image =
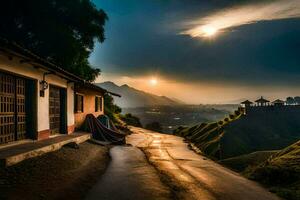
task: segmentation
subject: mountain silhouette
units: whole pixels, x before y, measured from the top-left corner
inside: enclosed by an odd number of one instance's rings
[[[115,83],[111,82],[107,81],[109,82],[97,83],[95,84],[99,86],[112,92],[120,94],[123,97],[119,98],[114,98],[116,104],[123,108],[144,107],[152,106],[165,105],[177,105],[184,104],[183,102],[175,99],[164,96],[160,96],[149,93],[139,90],[136,89],[125,84],[121,86],[116,85]]]

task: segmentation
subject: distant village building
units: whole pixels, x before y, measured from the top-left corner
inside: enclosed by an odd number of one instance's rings
[[[246,110],[254,103],[248,100],[245,101],[241,102],[241,106],[242,105],[239,109],[239,111],[245,115],[246,114]]]
[[[264,106],[269,105],[269,103],[270,101],[265,99],[261,96],[262,97],[254,102],[256,102],[258,106]]]
[[[70,134],[74,132],[75,128],[79,128],[83,121],[86,115],[91,113],[95,115],[103,114],[104,108],[103,95],[110,92],[87,82],[79,77],[39,57],[26,49],[4,39],[0,39],[0,144],[25,139],[39,140],[48,138],[52,135],[58,134]]]
[[[241,106],[242,105],[245,107],[249,107],[254,103],[248,100],[245,101],[241,102]]]
[[[285,101],[278,99],[274,101],[271,103],[275,106],[284,106],[285,102]]]
[[[252,102],[248,100],[241,102],[241,106],[237,109],[245,115],[262,115],[269,114],[275,112],[276,112],[276,115],[284,115],[283,113],[288,114],[286,113],[300,112],[300,104],[289,104],[285,101],[278,99],[275,100],[270,103],[270,101],[261,97],[255,101],[255,104]]]

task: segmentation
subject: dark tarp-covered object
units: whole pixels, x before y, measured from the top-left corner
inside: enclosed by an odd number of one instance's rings
[[[86,117],[84,125],[84,129],[87,131],[92,133],[93,138],[97,140],[114,144],[125,144],[125,135],[122,134],[115,130],[110,129],[103,125],[100,120],[95,117],[94,115],[90,114],[89,113]],[[112,123],[109,121],[108,119],[108,123]]]

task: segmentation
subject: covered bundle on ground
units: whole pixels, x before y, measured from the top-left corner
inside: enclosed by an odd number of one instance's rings
[[[115,131],[119,132],[119,131],[114,124],[110,118],[106,115],[99,115],[97,118],[102,124],[103,125],[107,128]]]
[[[86,116],[85,123],[85,130],[92,133],[93,138],[100,141],[107,142],[114,144],[124,144],[125,142],[125,135],[122,134],[115,130],[110,129],[108,128],[100,122],[101,121],[94,116],[95,115],[90,114]]]

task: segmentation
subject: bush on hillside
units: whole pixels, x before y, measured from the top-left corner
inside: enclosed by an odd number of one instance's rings
[[[116,114],[118,114],[122,112],[122,109],[118,106],[115,104],[114,105],[114,101],[113,97],[107,94],[105,94],[104,97],[104,114],[108,116],[114,123],[118,123],[118,121],[116,117]]]
[[[128,125],[134,126],[137,127],[142,127],[142,125],[139,118],[135,116],[130,113],[128,113],[124,115],[120,115],[120,119],[126,123]]]
[[[238,116],[242,113],[238,110],[237,110],[233,113],[237,116]]]
[[[145,128],[149,130],[151,130],[157,132],[162,132],[163,129],[162,128],[161,124],[158,122],[151,122],[153,123],[146,124]]]
[[[219,121],[218,124],[219,126],[220,124],[220,126],[224,124],[224,122],[223,121]]]
[[[182,130],[186,128],[187,127],[181,126],[177,127],[177,128],[173,130],[173,134],[175,135],[179,134]]]

